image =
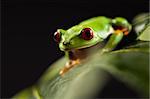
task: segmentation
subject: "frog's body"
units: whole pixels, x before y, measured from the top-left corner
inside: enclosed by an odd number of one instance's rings
[[[79,24],[74,26],[67,30],[59,29],[55,33],[55,38],[56,40],[59,44],[59,48],[66,53],[66,57],[69,57],[69,59],[65,66],[60,72],[61,76],[62,75],[68,71],[70,69],[80,63],[81,57],[80,59],[80,55],[77,55],[79,51],[77,51],[86,48],[90,48],[90,47],[95,45],[98,43],[102,42],[109,36],[110,36],[109,40],[103,48],[102,52],[106,52],[110,51],[115,48],[118,43],[120,42],[124,35],[126,35],[130,32],[131,28],[131,26],[126,19],[122,18],[123,17],[118,17],[114,19],[112,19],[102,16],[98,16],[100,17],[95,17],[84,21]]]

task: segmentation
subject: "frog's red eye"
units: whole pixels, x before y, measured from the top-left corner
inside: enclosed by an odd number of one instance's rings
[[[54,39],[58,44],[60,42],[61,38],[61,33],[57,31],[57,32],[54,33]]]
[[[93,32],[90,28],[86,28],[82,30],[81,33],[81,37],[85,40],[91,40],[93,37]]]

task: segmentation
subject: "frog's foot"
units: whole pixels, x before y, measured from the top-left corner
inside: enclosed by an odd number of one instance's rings
[[[123,28],[121,29],[116,29],[115,32],[116,34],[123,33],[125,36],[129,34],[129,30],[127,28]]]
[[[65,67],[60,70],[59,74],[62,76],[72,68],[76,66],[76,65],[80,63],[80,60],[78,59],[74,60],[70,60],[70,61],[66,63]]]

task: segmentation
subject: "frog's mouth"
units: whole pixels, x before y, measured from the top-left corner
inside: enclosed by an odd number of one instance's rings
[[[94,48],[92,47],[98,44],[101,45],[99,44],[103,43],[103,41],[99,42],[99,41],[96,42],[92,42],[91,44],[87,43],[89,44],[80,44],[80,46],[75,46],[70,44],[66,45],[68,44],[65,45],[61,43],[59,46],[59,47],[61,51],[65,51],[78,50],[85,49]]]
[[[81,47],[65,47],[67,48],[63,47],[65,48],[60,48],[60,50],[65,51],[78,50],[84,49],[88,49],[92,47],[93,46],[83,46]]]
[[[67,47],[69,46],[66,47],[64,46],[60,48],[60,50],[65,51],[78,50],[92,49],[96,47],[94,46],[98,46],[96,45],[100,46],[97,48],[103,48],[101,47],[105,44],[102,42],[98,43],[97,41],[97,43],[91,46],[92,45],[88,45],[77,47]]]

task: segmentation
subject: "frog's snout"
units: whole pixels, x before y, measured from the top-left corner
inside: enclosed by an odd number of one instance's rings
[[[70,50],[70,46],[71,42],[63,41],[65,42],[60,43],[59,48],[63,51]]]
[[[63,45],[66,46],[70,45],[70,42],[63,42]]]

